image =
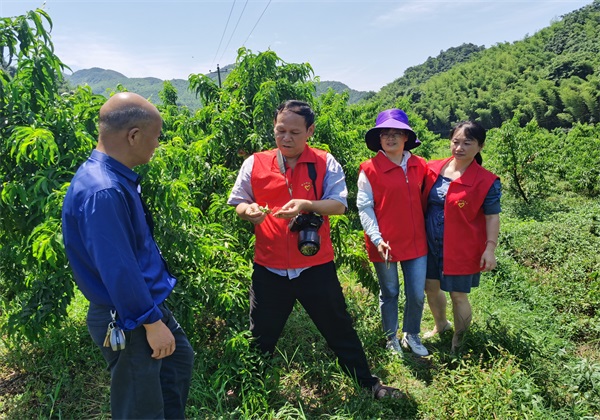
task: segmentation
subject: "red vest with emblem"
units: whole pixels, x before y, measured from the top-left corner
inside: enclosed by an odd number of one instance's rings
[[[251,183],[256,203],[264,207],[267,206],[274,211],[286,204],[292,197],[298,199],[319,200],[323,194],[323,182],[327,169],[327,152],[306,146],[298,160],[293,170],[288,168],[286,173],[289,184],[292,190],[291,198],[284,175],[281,173],[277,158],[277,149],[254,154],[254,162],[251,175]],[[290,219],[278,219],[269,214],[262,223],[255,226],[255,249],[254,262],[267,267],[280,269],[301,268],[319,265],[332,261],[334,257],[333,248],[330,236],[330,226],[328,216],[323,216],[324,222],[318,231],[321,239],[319,252],[312,256],[303,256],[298,249],[298,232],[291,232],[289,228]],[[317,176],[315,182],[317,190],[315,193],[309,174],[308,162],[314,163]]]
[[[380,232],[384,241],[389,241],[392,262],[409,260],[427,255],[427,245],[423,211],[421,203],[421,192],[426,170],[426,164],[423,158],[413,155],[408,159],[406,174],[401,167],[390,160],[383,152],[379,152],[375,157],[361,164],[360,168],[366,175],[372,188],[374,203],[374,209]],[[370,262],[384,262],[376,248],[365,232],[365,240]]]
[[[499,177],[480,166],[477,162],[473,161],[461,177],[451,182],[446,197],[444,209],[443,269],[443,275],[467,275],[481,272],[480,261],[481,256],[485,250],[487,237],[485,215],[483,211],[483,203],[493,183]],[[428,171],[422,197],[425,206],[430,191],[443,168],[453,157],[428,162]]]

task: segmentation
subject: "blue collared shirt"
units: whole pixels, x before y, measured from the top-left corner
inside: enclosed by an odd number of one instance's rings
[[[139,191],[139,175],[121,163],[95,149],[88,160],[79,168],[71,182],[64,200],[62,213],[63,237],[66,253],[77,284],[86,298],[93,303],[116,309],[118,316],[118,323],[124,330],[131,330],[143,324],[152,323],[162,318],[162,311],[157,307],[169,296],[177,281],[170,273],[154,239],[146,218]]]

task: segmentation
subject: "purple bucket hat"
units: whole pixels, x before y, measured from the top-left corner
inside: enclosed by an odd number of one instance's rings
[[[380,138],[379,136],[381,129],[389,128],[400,129],[409,131],[409,137],[404,147],[404,150],[410,150],[422,144],[408,123],[408,118],[405,112],[400,109],[389,109],[379,113],[376,119],[376,126],[368,131],[365,136],[366,145],[371,150],[376,152],[381,150]]]

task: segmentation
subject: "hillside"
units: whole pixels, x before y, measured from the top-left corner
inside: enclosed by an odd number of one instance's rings
[[[162,103],[158,95],[163,87],[163,80],[154,77],[130,78],[116,71],[94,67],[90,69],[79,70],[65,77],[72,86],[89,85],[94,93],[107,96],[109,92],[114,90],[120,85],[145,97],[158,104]],[[337,93],[349,92],[349,103],[352,104],[372,96],[374,92],[357,91],[338,81],[321,81],[316,83],[316,91],[317,97],[331,88]],[[201,105],[194,93],[188,90],[189,82],[184,79],[172,79],[171,82],[177,91],[178,97],[178,105],[185,106],[192,110],[198,109]],[[224,81],[233,65],[227,65],[220,69],[222,82]],[[218,84],[218,72],[212,72],[205,75]]]
[[[136,78],[130,78],[116,71],[96,68],[79,70],[70,75],[65,75],[65,77],[70,84],[74,86],[83,85],[89,85],[94,93],[108,96],[109,92],[114,90],[120,85],[145,97],[158,104],[161,102],[158,94],[163,87],[163,80],[154,77]],[[178,94],[178,104],[192,109],[196,109],[200,107],[200,102],[196,98],[194,93],[188,91],[188,81],[183,79],[174,79],[170,81],[176,89]]]
[[[326,92],[331,88],[337,93],[348,91],[349,95],[348,103],[353,104],[359,102],[360,100],[367,99],[373,96],[375,92],[358,91],[350,88],[346,85],[340,82],[336,81],[321,81],[316,84],[316,95],[318,96]]]
[[[242,48],[237,66],[217,96],[211,81],[199,76],[204,107],[197,114],[173,107],[164,108],[160,144],[149,163],[135,167],[153,225],[153,237],[178,284],[167,300],[196,354],[185,417],[192,419],[533,419],[600,419],[600,124],[575,123],[570,129],[547,130],[534,121],[522,126],[516,117],[488,131],[483,165],[502,179],[501,226],[496,249],[497,268],[481,274],[481,283],[468,295],[472,308],[471,326],[452,352],[453,334],[442,334],[423,341],[431,355],[424,359],[407,352],[401,357],[386,350],[386,332],[382,329],[377,276],[367,256],[356,198],[360,164],[373,156],[363,138],[383,104],[372,100],[349,106],[345,95],[324,94],[316,102],[316,128],[309,143],[332,154],[345,173],[349,205],[344,215],[332,215],[326,235],[331,235],[337,276],[330,276],[335,288],[343,287],[345,304],[374,375],[405,392],[407,399],[379,401],[346,372],[306,311],[298,304],[291,313],[272,356],[260,354],[248,326],[255,238],[253,224],[239,217],[226,200],[248,154],[274,147],[272,109],[289,97],[312,100],[311,64],[287,64],[272,51],[255,54]],[[18,54],[14,68],[0,69],[0,373],[0,419],[111,419],[110,372],[86,325],[88,302],[76,285],[64,248],[61,211],[70,180],[96,144],[98,115],[106,99],[83,88],[65,92],[59,72],[61,63],[49,38],[50,17],[42,9],[24,16],[0,19],[4,54]],[[534,43],[520,43],[517,52],[508,44],[477,52],[460,64],[449,54],[410,77],[411,98],[430,100],[440,88],[439,104],[397,97],[395,103],[405,108],[422,144],[415,152],[428,160],[448,156],[448,140],[439,141],[414,108],[440,105],[438,117],[481,98],[478,113],[494,101],[507,91],[518,100],[509,111],[523,113],[532,98],[559,95],[556,104],[576,104],[581,97],[598,106],[598,72],[596,28],[588,10],[549,30]],[[117,254],[106,256],[116,271],[126,272],[132,264]],[[430,330],[435,324],[428,304],[423,310],[422,332]],[[491,76],[483,85],[467,86],[482,74]],[[114,83],[123,76],[107,71],[104,75]],[[466,212],[476,204],[465,194]],[[400,314],[407,308],[403,295],[398,307]],[[142,125],[141,140],[147,144],[148,132]],[[564,93],[565,83],[574,90],[570,97]],[[118,285],[129,289],[129,275]],[[576,90],[587,85],[589,98]],[[126,154],[138,157],[137,147]],[[452,84],[468,84],[462,91]]]
[[[413,104],[413,109],[428,121],[429,130],[442,134],[447,133],[451,124],[459,120],[472,119],[482,122],[487,128],[497,127],[517,114],[521,126],[535,118],[541,127],[549,129],[572,127],[576,122],[593,123],[600,121],[600,23],[600,0],[596,0],[589,5],[566,15],[548,27],[525,39],[512,43],[500,43],[490,48],[465,55],[468,60],[457,64],[438,74],[431,75],[427,67],[418,67],[393,83],[383,88],[372,100],[384,103],[394,102],[398,97],[407,96]]]
[[[467,43],[460,46],[442,50],[438,56],[434,57],[430,57],[422,64],[407,68],[402,76],[384,87],[375,95],[377,100],[381,101],[383,105],[393,107],[396,99],[401,96],[409,96],[414,89],[436,75],[446,72],[456,65],[462,63],[467,62],[476,53],[485,50],[485,47]]]

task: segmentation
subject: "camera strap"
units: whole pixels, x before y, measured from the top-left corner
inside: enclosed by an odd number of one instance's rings
[[[279,169],[281,174],[285,176],[286,172],[285,159],[282,154],[280,150],[278,148],[277,153],[277,158]]]
[[[307,162],[309,176],[312,182],[315,196],[315,199],[319,199],[317,194],[316,183],[316,175],[317,177],[315,165],[313,162],[309,162],[308,164]]]
[[[292,197],[292,189],[289,184],[286,174],[286,170],[285,159],[282,154],[280,150],[277,150],[277,159],[280,172],[284,177],[291,199]],[[311,179],[315,196],[315,199],[319,199],[317,192],[316,183],[316,179],[317,175],[315,166],[314,162],[307,162],[309,178]]]
[[[283,176],[285,180],[288,191],[290,195],[290,198],[293,198],[291,185],[290,187],[287,177],[286,172],[286,170],[285,159],[282,154],[280,150],[278,148],[277,153],[277,159],[280,172]]]

